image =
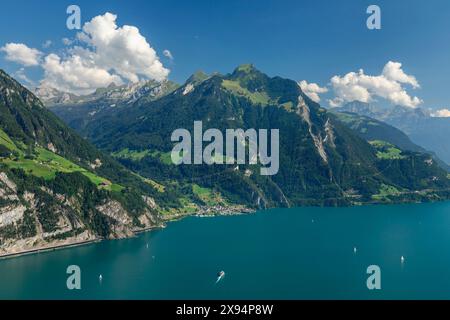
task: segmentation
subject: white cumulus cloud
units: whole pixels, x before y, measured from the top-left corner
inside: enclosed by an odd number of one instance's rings
[[[314,101],[318,103],[319,101],[320,103],[320,98],[319,94],[325,93],[328,92],[328,89],[324,87],[320,87],[318,84],[314,83],[309,83],[305,80],[303,80],[298,83],[303,92]]]
[[[402,68],[402,64],[398,62],[394,62],[390,61],[384,66],[383,70],[382,75],[387,79],[401,83],[408,84],[412,85],[415,88],[421,87],[420,86],[418,82],[414,76],[405,74],[403,70],[400,68]]]
[[[117,75],[112,74],[106,70],[98,67],[93,64],[86,64],[85,60],[79,56],[74,54],[62,60],[57,54],[49,54],[44,60],[43,67],[45,71],[45,77],[41,85],[49,86],[65,92],[71,92],[81,94],[86,94],[92,92],[95,88],[106,87],[113,82],[117,84],[122,84],[123,82],[121,78]]]
[[[362,69],[357,72],[350,72],[343,76],[335,76],[331,78],[331,85],[335,94],[335,98],[329,101],[331,107],[340,106],[342,103],[356,100],[364,102],[369,102],[373,100],[374,96],[380,97],[385,99],[396,105],[414,108],[424,101],[415,96],[413,97],[409,95],[403,85],[410,85],[414,88],[420,88],[419,84],[415,77],[411,75],[407,75],[402,69],[402,63],[389,61],[384,67],[382,73],[376,76],[366,75]]]
[[[170,71],[165,68],[160,61],[155,51],[141,34],[138,28],[134,26],[125,25],[119,28],[116,23],[117,16],[110,13],[106,13],[103,15],[97,16],[83,26],[83,31],[78,34],[78,38],[91,46],[93,50],[86,50],[86,58],[93,60],[97,66],[107,69],[112,69],[123,77],[131,81],[135,82],[139,80],[139,75],[152,79],[160,81],[166,79]]]
[[[434,117],[439,117],[446,118],[450,117],[450,110],[448,109],[442,109],[431,113],[431,116]]]
[[[142,79],[152,79],[158,81],[166,80],[169,72],[160,61],[155,51],[137,27],[126,25],[119,27],[116,22],[118,16],[111,13],[107,13],[95,17],[84,25],[81,32],[77,34],[77,42],[64,38],[63,43],[69,46],[62,55],[53,54],[46,56],[42,65],[46,75],[41,83],[64,91],[82,94],[91,92],[98,88],[107,86],[111,83],[121,84],[127,81],[136,82]]]
[[[0,52],[1,51],[6,53],[6,59],[20,64],[26,66],[34,66],[39,65],[39,61],[42,55],[42,54],[39,50],[29,47],[24,44],[20,43],[7,43],[6,45],[0,48]]]

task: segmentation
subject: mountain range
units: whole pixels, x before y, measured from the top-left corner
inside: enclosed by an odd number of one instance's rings
[[[411,139],[401,130],[381,121],[357,113],[342,111],[343,112],[338,112],[331,108],[329,112],[335,115],[340,121],[353,130],[362,138],[368,141],[381,140],[396,146],[402,150],[430,154],[435,161],[444,169],[448,172],[450,172],[450,166],[444,161],[439,158],[434,152],[427,150],[411,141]]]
[[[363,135],[353,122],[323,108],[305,95],[295,81],[266,75],[251,65],[242,65],[227,75],[196,73],[180,86],[168,81],[160,83],[150,82],[121,86],[112,85],[87,96],[63,95],[50,88],[34,91],[46,94],[47,108],[36,96],[4,72],[0,71],[0,254],[18,252],[48,246],[130,236],[135,232],[159,225],[167,220],[193,214],[221,214],[245,212],[262,208],[304,206],[339,206],[375,203],[394,203],[444,200],[450,198],[450,177],[428,153],[405,138],[393,140],[392,136],[402,136],[398,130],[387,137],[372,129],[373,135]],[[194,121],[203,121],[204,130],[216,128],[223,132],[227,129],[279,129],[280,167],[276,176],[259,175],[260,164],[174,165],[171,159],[172,142],[171,135],[174,130],[184,128],[192,132]]]
[[[215,193],[220,199],[257,207],[308,205],[338,205],[419,199],[421,186],[426,186],[423,190],[432,190],[443,187],[448,183],[445,172],[441,170],[421,148],[404,148],[397,157],[391,149],[398,149],[394,141],[388,141],[383,137],[374,140],[384,140],[385,145],[368,140],[354,132],[352,128],[306,96],[294,81],[277,77],[270,78],[252,65],[242,65],[228,75],[196,73],[180,86],[174,86],[155,99],[142,97],[131,104],[97,113],[93,120],[74,121],[63,105],[50,108],[80,133],[102,150],[110,154],[128,168],[143,176],[151,178],[164,185],[177,181],[176,188],[181,194],[202,188],[213,198]],[[217,128],[223,131],[227,128],[280,128],[280,172],[274,177],[261,177],[255,173],[257,168],[243,165],[236,171],[234,166],[174,166],[170,160],[170,151],[173,145],[170,141],[171,132],[178,128],[192,129],[194,121],[202,121],[206,128]],[[391,177],[410,176],[406,179],[395,180]],[[386,189],[397,190],[385,197]],[[78,114],[85,119],[90,116]],[[409,192],[415,195],[402,196]]]
[[[157,82],[155,81],[141,81],[139,82],[118,86],[113,83],[106,88],[100,88],[91,94],[82,96],[60,91],[54,88],[43,86],[37,87],[34,92],[46,106],[50,108],[54,113],[65,120],[73,129],[79,129],[83,127],[90,121],[98,121],[102,114],[110,113],[110,110],[125,107],[133,103],[142,97],[142,100],[151,101],[156,99],[177,88],[178,85],[170,81]]]
[[[445,142],[450,135],[450,117],[436,117],[431,110],[420,108],[412,108],[397,106],[390,108],[383,107],[358,101],[354,101],[335,109],[335,111],[342,112],[350,112],[376,119],[391,125],[399,129],[408,135],[413,142],[428,150],[433,151],[440,158],[448,164],[450,164],[450,144]]]

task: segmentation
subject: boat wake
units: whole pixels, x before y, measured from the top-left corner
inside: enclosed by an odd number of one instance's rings
[[[217,280],[216,280],[215,284],[219,283],[224,277],[225,276],[225,272],[224,271],[220,271],[217,276],[218,276]]]

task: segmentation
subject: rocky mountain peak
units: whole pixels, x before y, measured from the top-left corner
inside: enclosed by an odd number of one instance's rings
[[[210,77],[209,75],[204,72],[200,70],[196,72],[187,79],[186,83],[191,83],[196,84],[202,82]]]

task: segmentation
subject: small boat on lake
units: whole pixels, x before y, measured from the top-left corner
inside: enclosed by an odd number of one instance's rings
[[[217,283],[222,280],[225,275],[225,272],[224,271],[220,271],[217,275],[218,279],[217,277],[216,283]]]

